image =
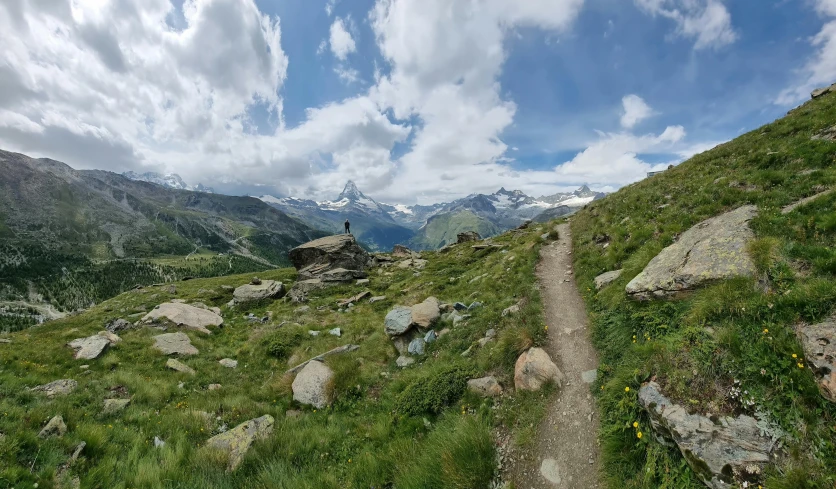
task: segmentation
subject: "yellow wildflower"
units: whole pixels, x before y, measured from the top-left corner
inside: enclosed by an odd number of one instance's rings
[[[625,387],[625,392],[629,392],[630,390],[630,388],[629,387]]]
[[[643,435],[642,432],[638,431],[640,432],[637,432],[637,438],[641,439]]]
[[[792,354],[792,358],[795,359],[797,358],[797,354]]]
[[[638,428],[638,424],[639,426],[638,422],[633,422],[633,426],[634,428]]]
[[[799,363],[797,364],[798,368],[803,369],[804,367],[805,366],[801,363]]]

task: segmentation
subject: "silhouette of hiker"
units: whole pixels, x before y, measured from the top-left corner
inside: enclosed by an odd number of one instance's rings
[[[345,226],[345,234],[351,234],[350,231],[350,223],[348,219],[347,218],[344,224]]]

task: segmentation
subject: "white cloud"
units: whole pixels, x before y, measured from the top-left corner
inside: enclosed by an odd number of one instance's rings
[[[674,21],[677,26],[676,34],[681,37],[695,39],[694,49],[698,50],[712,48],[716,49],[731,44],[739,38],[732,25],[731,16],[724,4],[719,0],[634,0],[636,5],[642,10],[654,16],[658,15]]]
[[[358,82],[360,79],[360,74],[358,70],[347,67],[341,65],[334,68],[334,72],[338,76],[340,80],[349,85]]]
[[[332,15],[334,8],[338,2],[340,0],[328,0],[326,3],[325,10],[327,15],[330,16]]]
[[[356,51],[356,44],[351,34],[346,27],[346,23],[343,19],[338,17],[331,26],[330,31],[330,47],[332,52],[337,59],[343,61],[347,58],[348,54],[352,53]]]
[[[817,87],[826,86],[836,82],[836,0],[818,0],[816,4],[816,10],[825,22],[821,30],[810,40],[811,44],[817,51],[804,65],[792,87],[783,90],[776,99],[776,103],[782,105],[793,105],[809,97],[811,91]]]
[[[634,94],[623,97],[622,102],[624,111],[620,120],[621,126],[627,129],[630,129],[643,120],[655,114],[651,108],[642,98]]]

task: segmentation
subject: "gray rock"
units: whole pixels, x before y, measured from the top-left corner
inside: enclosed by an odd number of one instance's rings
[[[425,329],[431,327],[440,317],[439,301],[434,297],[429,297],[422,302],[411,307],[412,325]]]
[[[303,306],[296,308],[294,312],[297,314],[300,314],[305,313],[310,311],[310,306],[306,306]]]
[[[155,436],[154,439],[154,444],[155,448],[161,448],[165,446],[165,441],[164,441],[157,436]]]
[[[322,238],[309,242],[291,250],[289,254],[289,258],[294,267],[298,270],[300,279],[304,280],[316,278],[328,271],[340,268],[348,270],[363,271],[373,265],[373,258],[357,244],[352,235],[335,235]],[[364,276],[352,278],[366,278]]]
[[[233,294],[233,301],[238,305],[261,301],[271,299],[277,299],[283,297],[287,291],[283,283],[271,280],[260,281],[260,279],[258,284],[251,283],[240,286],[236,288]]]
[[[223,387],[222,386],[221,384],[214,383],[208,385],[207,388],[210,391],[214,391],[219,390]]]
[[[308,296],[312,291],[323,289],[332,285],[317,278],[318,279],[311,279],[298,281],[292,286],[287,295],[293,302],[300,303],[308,301]]]
[[[746,245],[754,236],[748,224],[757,214],[756,206],[748,205],[704,221],[683,233],[678,241],[661,251],[626,287],[626,292],[635,298],[646,299],[671,295],[681,291],[690,290],[713,281],[742,276],[753,276],[756,271],[753,263],[746,250]]]
[[[247,452],[255,441],[267,438],[272,433],[274,425],[274,418],[269,415],[265,415],[258,418],[252,419],[244,422],[232,429],[212,437],[206,443],[207,448],[220,451],[227,455],[227,471],[235,470],[242,463]]]
[[[196,373],[194,370],[181,362],[175,359],[168,359],[166,363],[166,367],[170,369],[178,372],[187,374],[191,375],[195,375]]]
[[[496,330],[492,328],[490,329],[488,329],[485,334],[485,338],[492,339],[496,337]]]
[[[397,263],[397,267],[401,269],[405,269],[412,268],[418,270],[423,270],[429,262],[423,259],[413,258],[408,258]]]
[[[502,311],[501,316],[504,317],[518,313],[520,310],[520,306],[519,304],[515,304],[511,306],[510,306]]]
[[[71,379],[61,379],[42,385],[37,386],[31,389],[32,392],[39,392],[44,394],[50,398],[67,395],[71,393],[78,385],[76,381]]]
[[[386,300],[386,296],[373,296],[375,297],[371,297],[368,302],[371,304],[372,304]]]
[[[194,355],[199,353],[198,349],[192,345],[188,336],[182,332],[161,334],[153,337],[155,341],[154,348],[167,355],[179,354],[180,355]]]
[[[420,356],[424,355],[426,342],[423,338],[414,338],[409,344],[407,350],[409,354],[413,355]]]
[[[292,384],[293,399],[302,404],[306,404],[321,409],[329,405],[333,402],[333,383],[334,373],[328,366],[321,362],[317,361],[311,361],[298,373]]]
[[[105,399],[103,406],[103,414],[113,414],[120,411],[124,410],[130,403],[132,399]]]
[[[459,233],[457,235],[457,244],[469,242],[478,241],[482,239],[478,233],[471,231],[467,232]]]
[[[341,337],[342,333],[341,328],[337,327],[330,330],[328,332],[330,335],[338,337]]]
[[[428,344],[432,343],[436,341],[438,337],[438,335],[435,331],[431,330],[429,331],[428,331],[424,337],[424,342]]]
[[[710,418],[696,414],[690,414],[682,406],[674,404],[662,394],[658,383],[650,382],[639,389],[639,403],[649,413],[653,429],[663,442],[669,440],[676,444],[691,467],[701,480],[711,489],[728,489],[735,482],[760,473],[762,468],[768,463],[777,441],[766,435],[757,420],[749,416]]]
[[[412,316],[412,309],[407,307],[397,306],[387,314],[384,321],[384,326],[386,334],[391,337],[401,335],[407,332],[411,327],[413,323]]]
[[[127,330],[135,328],[135,325],[123,319],[119,318],[115,319],[107,324],[105,329],[111,333],[116,333]]]
[[[483,304],[481,302],[475,301],[468,306],[468,310],[471,310],[482,307]]]
[[[3,338],[0,338],[0,344],[10,344],[13,342],[9,339]]]
[[[415,359],[411,357],[403,355],[402,355],[398,357],[396,361],[396,365],[401,368],[405,368],[414,364],[415,363]]]
[[[501,386],[498,382],[495,377],[491,376],[480,378],[472,379],[467,382],[468,389],[472,392],[483,397],[497,397],[501,395],[503,391]]]
[[[793,211],[797,208],[804,206],[813,201],[830,194],[836,192],[836,188],[832,188],[827,190],[826,190],[800,200],[783,208],[782,209],[782,214],[784,215],[788,214]]]
[[[598,372],[596,368],[595,370],[591,370],[585,371],[581,373],[581,378],[584,383],[592,383],[596,381],[598,376]]]
[[[157,321],[164,318],[184,328],[198,331],[207,334],[212,334],[206,327],[213,326],[220,326],[224,323],[221,316],[212,311],[190,305],[179,303],[168,302],[160,305],[143,317],[143,321],[148,322]]]
[[[322,272],[318,277],[324,282],[329,282],[346,283],[354,281],[356,279],[361,279],[367,277],[367,273],[365,271],[341,268],[335,268]]]
[[[613,282],[618,279],[621,275],[624,270],[620,269],[618,270],[606,272],[595,277],[594,280],[596,290],[599,290]]]
[[[413,252],[407,247],[403,245],[398,245],[393,246],[392,256],[398,258],[411,257]]]
[[[836,93],[836,84],[833,84],[832,86],[814,89],[811,93],[811,98],[816,99],[825,95],[829,93]]]
[[[62,437],[67,431],[67,427],[63,420],[62,416],[58,415],[50,419],[46,426],[39,432],[38,437],[42,438],[57,437]]]
[[[565,377],[544,350],[540,348],[531,348],[520,356],[516,362],[514,380],[516,389],[521,390],[538,391],[548,382],[554,382],[558,387],[562,387]]]
[[[468,306],[460,302],[456,302],[453,304],[453,308],[457,311],[466,311],[468,308]]]
[[[236,360],[228,358],[224,358],[219,361],[219,364],[224,367],[233,369],[237,368],[238,364]]]
[[[822,130],[816,134],[811,137],[811,140],[829,141],[831,142],[836,141],[836,126],[832,126]]]
[[[90,360],[99,357],[111,343],[110,338],[97,334],[86,338],[75,339],[67,344],[70,348],[76,350],[74,358],[77,359]]]
[[[452,317],[451,317],[453,325],[455,326],[461,322],[472,317],[469,315],[460,315],[456,313],[454,313]]]
[[[370,280],[366,278],[362,279],[358,279],[356,282],[356,285],[368,285],[370,282]]]
[[[798,329],[798,334],[804,350],[804,357],[812,369],[819,385],[820,391],[824,397],[832,402],[836,402],[836,317],[832,317],[821,323],[813,325],[801,325]]]

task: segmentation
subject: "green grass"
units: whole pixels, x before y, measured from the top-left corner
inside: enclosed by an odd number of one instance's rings
[[[638,405],[636,395],[641,383],[655,376],[670,397],[697,412],[729,415],[761,413],[785,433],[786,456],[769,469],[762,482],[768,488],[832,488],[836,482],[836,406],[820,396],[811,371],[797,366],[803,353],[793,330],[796,323],[818,321],[833,313],[836,306],[836,195],[826,196],[783,216],[781,207],[836,185],[836,144],[810,140],[811,135],[836,123],[836,97],[830,96],[812,102],[777,121],[695,157],[673,169],[630,186],[588,206],[573,218],[574,257],[578,282],[586,299],[594,327],[594,340],[601,357],[600,376],[596,390],[602,415],[601,433],[605,481],[610,488],[703,488],[678,451],[664,447],[648,436],[638,439],[631,425],[635,420],[649,432],[649,421]],[[703,220],[746,204],[757,204],[760,215],[751,223],[756,237],[747,250],[757,267],[757,276],[712,284],[678,300],[638,303],[625,297],[624,287],[660,251],[684,231]],[[602,272],[624,268],[620,279],[596,293],[592,279]],[[748,393],[742,398],[728,394],[736,379]],[[594,240],[604,235],[611,244],[605,249]]]
[[[513,394],[513,366],[517,356],[528,347],[541,344],[545,337],[541,302],[535,286],[535,269],[543,227],[508,233],[494,239],[507,248],[476,251],[465,243],[445,253],[424,253],[429,265],[418,275],[395,267],[372,270],[370,292],[388,298],[375,304],[359,303],[349,312],[337,312],[336,301],[362,290],[351,284],[312,293],[308,312],[295,312],[299,305],[278,301],[232,311],[225,306],[233,294],[221,285],[237,286],[249,281],[251,274],[176,282],[176,295],[169,294],[167,285],[129,291],[95,306],[81,314],[7,335],[14,343],[0,346],[0,454],[0,487],[51,487],[54,474],[81,440],[88,444],[78,462],[70,467],[70,476],[80,476],[82,487],[133,488],[438,488],[483,489],[495,475],[494,429],[512,433],[517,444],[528,444],[548,397],[542,394]],[[99,332],[109,320],[120,317],[135,321],[157,304],[176,298],[222,307],[225,325],[208,336],[187,331],[200,355],[180,359],[198,372],[194,377],[165,369],[165,357],[151,349],[152,337],[161,331],[149,327],[122,332],[122,341],[94,361],[75,361],[66,342]],[[471,312],[473,317],[458,325],[438,324],[436,330],[449,329],[416,365],[404,370],[395,367],[396,351],[383,331],[383,317],[395,304],[416,304],[431,295],[445,302],[478,300],[485,305]],[[293,403],[287,368],[347,342],[360,345],[359,351],[326,360],[335,372],[335,403],[319,411]],[[230,475],[217,455],[199,448],[223,425],[230,427],[268,413],[276,419],[275,430],[269,438],[254,444],[242,465]],[[510,395],[494,400],[478,398],[462,389],[467,377],[496,375]],[[48,400],[25,389],[61,378],[74,378],[80,385],[70,396]],[[60,413],[70,429],[62,439],[41,440],[36,436],[45,422]],[[102,415],[103,398],[131,395],[131,405],[118,415]],[[296,271],[282,269],[257,273],[261,279],[277,279],[292,285]],[[490,327],[497,330],[499,338],[482,349],[474,346]],[[521,300],[521,313],[502,318],[501,311]],[[238,369],[222,368],[217,361],[227,357],[238,359]],[[265,324],[247,321],[247,313],[272,318]],[[325,333],[336,326],[344,330],[341,339]],[[286,417],[287,409],[303,410],[299,418]],[[166,441],[165,448],[154,448],[155,435]],[[222,384],[221,391],[208,391],[210,383]],[[308,330],[323,331],[319,336],[308,335]],[[472,354],[463,358],[462,353],[472,347]],[[209,422],[199,412],[210,413]]]

